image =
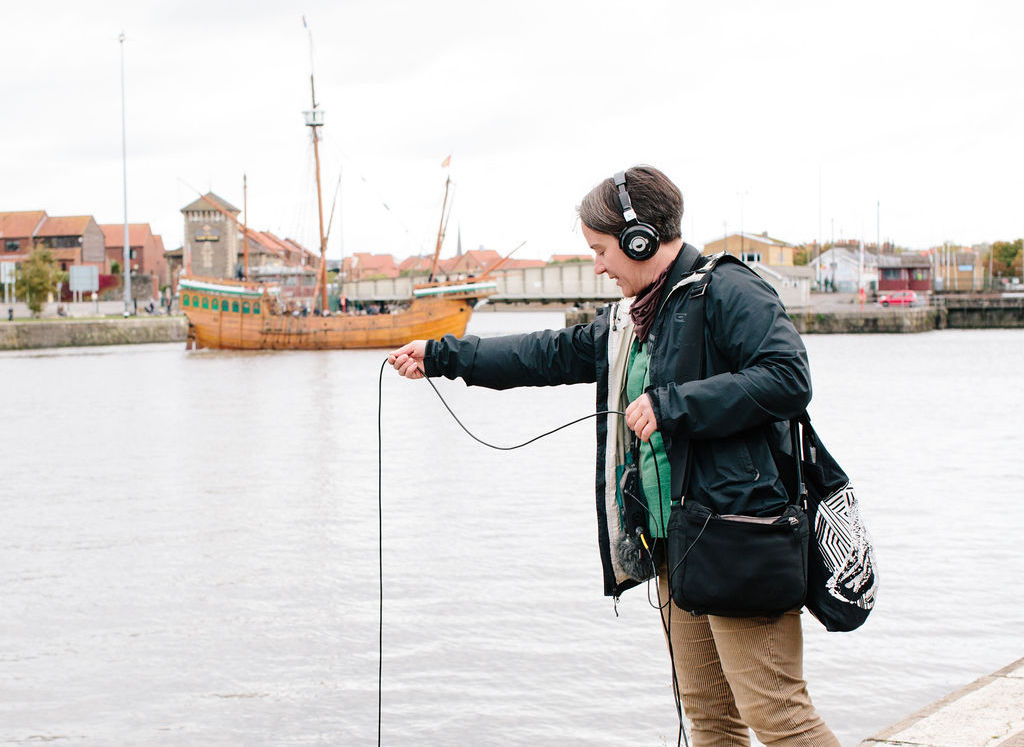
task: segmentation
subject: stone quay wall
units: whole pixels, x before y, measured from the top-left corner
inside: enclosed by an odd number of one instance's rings
[[[89,320],[31,321],[27,322],[0,322],[0,350],[8,350],[84,346],[177,342],[185,342],[189,321],[183,316],[172,317]]]
[[[913,333],[945,328],[944,310],[931,308],[889,309],[880,309],[818,312],[811,310],[793,310],[788,313],[798,331],[802,334],[883,333]]]
[[[999,302],[983,302],[968,300],[947,302],[941,306],[917,308],[886,308],[876,307],[841,309],[832,308],[824,309],[805,308],[789,309],[788,313],[798,331],[803,334],[915,333],[946,329],[1024,328],[1024,299],[1006,299]],[[588,306],[581,309],[571,309],[566,312],[566,326],[592,321],[596,313],[593,307]]]

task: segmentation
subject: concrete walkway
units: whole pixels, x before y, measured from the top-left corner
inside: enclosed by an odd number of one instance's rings
[[[1024,657],[1012,664],[961,689],[862,742],[860,747],[876,747],[880,745],[894,745],[922,747],[1024,747]]]
[[[124,309],[124,300],[108,301],[69,303],[63,304],[66,315],[70,318],[105,316],[122,316]],[[25,302],[16,302],[12,304],[0,304],[2,311],[1,321],[6,321],[9,307],[13,309],[15,320],[26,320],[31,318],[31,312]],[[59,319],[57,302],[45,303],[39,317],[46,319]],[[138,316],[151,316],[143,310],[144,304],[140,303],[138,309]],[[163,310],[157,305],[157,315],[163,315]]]

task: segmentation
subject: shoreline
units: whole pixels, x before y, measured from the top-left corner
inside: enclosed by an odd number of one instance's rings
[[[0,322],[0,351],[71,347],[86,347],[110,345],[176,342],[185,342],[189,322],[184,316],[141,317],[103,319],[99,318],[20,321]]]
[[[919,747],[940,747],[953,744],[969,747],[1018,747],[1024,743],[1024,660],[1020,659],[990,675],[984,676],[912,714],[861,742],[860,747],[915,745]]]
[[[810,306],[787,310],[794,324],[800,334],[890,334],[919,333],[948,329],[973,329],[1024,328],[1024,300],[1014,304],[959,303],[940,306],[902,308],[883,308],[875,305],[863,306],[840,299],[828,298]],[[31,349],[173,342],[186,342],[188,327],[185,315],[132,317],[102,316],[59,317],[44,313],[43,318],[0,321],[0,351]],[[474,313],[521,312],[546,311],[564,313],[565,326],[590,322],[595,316],[597,307],[590,305],[575,309],[560,303],[531,303],[527,304],[486,304]]]

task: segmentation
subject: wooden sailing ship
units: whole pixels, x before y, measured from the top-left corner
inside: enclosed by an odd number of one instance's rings
[[[320,261],[314,312],[291,308],[280,287],[272,284],[185,275],[179,281],[180,307],[189,320],[187,347],[194,348],[300,350],[397,347],[411,340],[437,338],[446,334],[463,335],[475,305],[495,292],[496,286],[488,274],[496,265],[477,278],[440,282],[434,280],[446,226],[450,179],[446,180],[442,212],[429,282],[413,286],[412,297],[402,304],[390,304],[389,313],[358,314],[328,309],[326,254],[318,145],[323,118],[316,100],[313,78],[311,73],[312,110],[306,113],[306,126],[312,130],[320,230]],[[210,204],[241,228],[245,244],[243,275],[248,278],[248,228],[214,201],[204,196]]]
[[[179,286],[181,307],[189,320],[188,343],[189,348],[305,350],[363,348],[394,348],[414,339],[437,338],[446,334],[463,335],[476,302],[494,292],[495,284],[486,280],[443,283],[429,283],[416,286],[407,308],[376,315],[338,314],[327,315],[289,311],[280,300],[276,288],[260,284],[219,279],[190,278],[181,279]]]

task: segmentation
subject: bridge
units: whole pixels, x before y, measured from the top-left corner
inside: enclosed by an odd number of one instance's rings
[[[617,285],[605,275],[595,276],[593,262],[574,262],[550,265],[539,268],[525,268],[498,272],[494,275],[497,286],[497,293],[489,298],[490,302],[515,304],[540,303],[573,304],[579,302],[591,302],[602,303],[619,299],[623,296]],[[395,302],[408,300],[412,295],[413,284],[426,281],[424,276],[342,283],[342,291],[350,301],[382,302]]]
[[[617,285],[605,275],[595,276],[593,261],[555,264],[539,268],[526,268],[496,272],[497,293],[488,300],[493,303],[520,304],[532,303],[573,305],[579,303],[593,303],[600,304],[620,299],[623,295]],[[810,304],[810,286],[814,272],[806,267],[784,268],[772,268],[755,263],[751,266],[770,284],[776,289],[787,308],[801,308]],[[342,291],[349,300],[371,302],[396,302],[409,300],[414,284],[426,280],[421,276],[416,278],[378,279],[343,284]],[[780,273],[780,269],[785,269],[787,274]]]

